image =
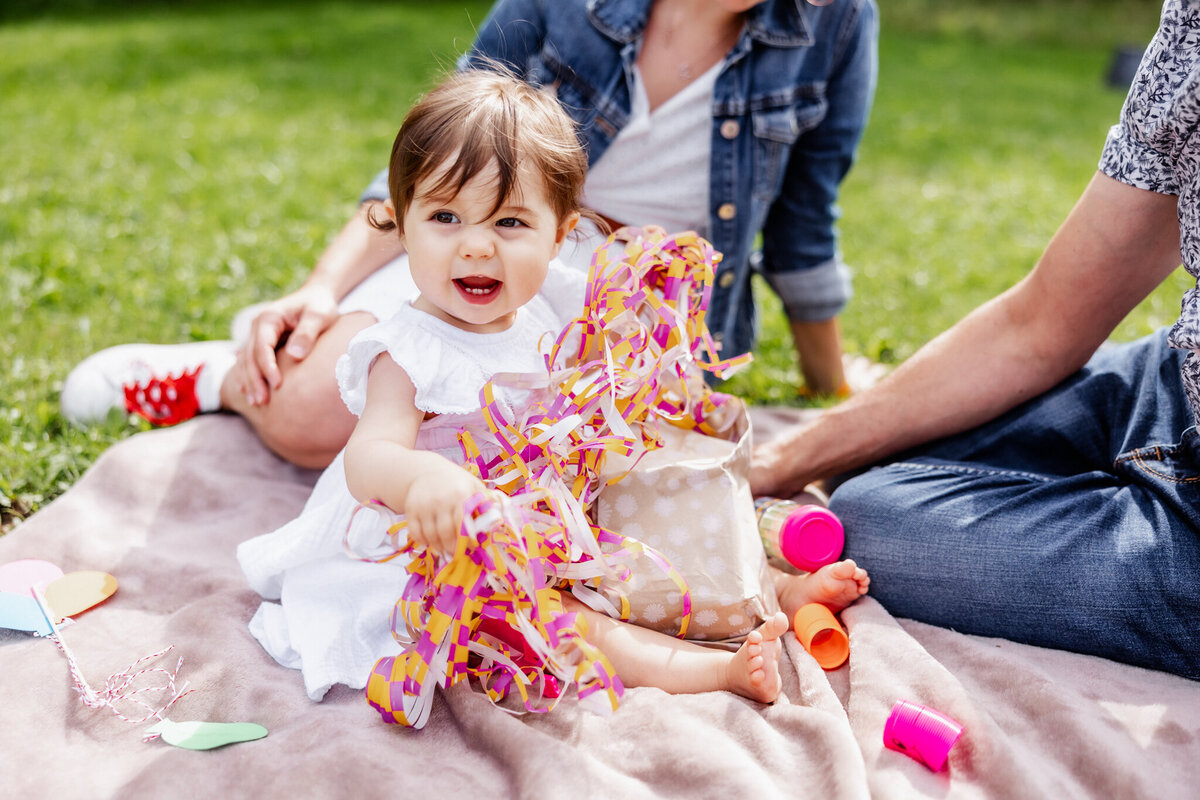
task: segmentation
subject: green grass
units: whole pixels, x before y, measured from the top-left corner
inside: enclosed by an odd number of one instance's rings
[[[57,412],[58,392],[71,365],[98,348],[129,341],[181,341],[224,337],[236,309],[294,287],[353,208],[357,192],[384,162],[391,138],[408,104],[468,43],[489,2],[308,3],[26,2],[0,11],[0,336],[0,525],[28,515],[68,488],[108,445],[143,428],[117,417],[86,431],[68,427]],[[856,297],[842,320],[848,350],[896,364],[979,302],[1016,281],[1027,270],[1094,170],[1106,129],[1116,119],[1123,96],[1102,83],[1114,45],[1148,41],[1157,20],[1157,3],[1146,2],[882,0],[881,76],[871,124],[843,197],[843,250],[856,272]],[[778,305],[763,293],[763,341],[755,367],[732,381],[732,387],[758,401],[792,402],[797,374]],[[1182,275],[1149,299],[1117,332],[1127,339],[1173,320],[1184,284]]]

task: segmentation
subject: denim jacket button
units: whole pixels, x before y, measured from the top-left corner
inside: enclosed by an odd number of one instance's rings
[[[720,288],[727,289],[731,287],[735,280],[735,275],[733,270],[724,271],[718,278],[717,282]]]
[[[736,138],[740,132],[740,124],[735,120],[729,119],[722,123],[719,130],[722,137],[728,140],[732,140]]]
[[[735,204],[731,203],[724,203],[717,209],[717,214],[720,219],[727,221],[734,219],[737,213],[737,208]]]

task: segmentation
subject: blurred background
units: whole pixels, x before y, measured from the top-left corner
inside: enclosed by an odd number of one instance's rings
[[[470,43],[490,1],[262,2],[4,0],[0,14],[0,532],[64,492],[111,443],[147,427],[114,414],[107,423],[84,430],[69,427],[57,412],[61,382],[74,363],[101,347],[133,341],[173,342],[226,337],[236,310],[298,286],[323,248],[350,215],[362,188],[385,163],[392,138],[409,105]],[[1128,82],[1126,69],[1155,31],[1160,4],[1151,0],[881,0],[880,78],[871,122],[842,197],[841,246],[854,273],[856,294],[842,320],[848,352],[893,366],[982,301],[1011,285],[1028,270],[1095,170],[1108,127],[1117,120]],[[762,335],[754,366],[725,385],[755,402],[796,404],[797,373],[783,316],[769,291],[761,291]],[[1133,339],[1174,320],[1188,276],[1181,271],[1126,319],[1116,338]]]

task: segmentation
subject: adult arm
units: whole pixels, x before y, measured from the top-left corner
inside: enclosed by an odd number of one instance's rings
[[[833,393],[844,385],[840,336],[836,319],[851,295],[849,276],[839,257],[836,228],[838,192],[853,160],[867,122],[873,98],[877,71],[877,10],[872,0],[851,5],[838,30],[827,33],[835,42],[825,86],[825,110],[816,127],[803,131],[792,145],[780,193],[772,205],[763,230],[763,273],[785,305],[806,388],[819,393]]]
[[[769,274],[777,271],[789,273],[797,268],[816,268],[837,258],[836,224],[838,191],[853,162],[870,114],[877,76],[877,14],[874,2],[864,2],[858,12],[846,20],[847,31],[838,31],[840,48],[833,54],[825,91],[826,113],[816,126],[800,133],[791,150],[781,190],[768,215],[763,232],[764,265]],[[824,319],[836,314],[844,299],[827,309],[820,299],[789,309],[789,316],[811,320]]]
[[[876,386],[821,415],[813,423],[794,429],[756,449],[750,481],[755,493],[788,496],[812,481],[871,464],[907,448],[974,427],[1051,388],[1082,365],[1131,310],[1181,263],[1176,197],[1138,189],[1097,173],[1031,272],[1014,287],[980,307],[933,340]]]
[[[370,226],[368,217],[377,200],[364,202],[322,254],[309,277],[300,289],[266,305],[255,318],[235,368],[238,387],[253,405],[262,405],[269,400],[270,393],[280,387],[282,379],[276,356],[276,350],[286,333],[288,354],[301,361],[311,352],[314,342],[338,318],[338,304],[357,284],[404,251],[395,232],[381,232]]]
[[[378,358],[368,377],[364,409],[346,447],[345,464],[347,483],[352,495],[364,504],[376,499],[393,511],[405,514],[408,523],[407,534],[411,540],[442,553],[453,552],[462,520],[462,506],[467,499],[485,488],[480,480],[463,468],[437,453],[413,449],[424,414],[415,406],[415,389],[406,372],[385,354]]]

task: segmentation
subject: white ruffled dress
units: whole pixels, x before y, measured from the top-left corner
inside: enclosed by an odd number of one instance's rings
[[[362,689],[377,659],[402,650],[391,634],[390,615],[408,579],[401,558],[383,564],[360,560],[349,554],[380,552],[385,548],[387,520],[371,510],[359,509],[346,484],[341,453],[320,477],[300,516],[277,530],[241,543],[236,556],[252,588],[265,598],[249,625],[251,633],[280,665],[302,670],[307,696],[319,701],[335,682]],[[461,464],[456,432],[462,427],[484,429],[479,392],[493,374],[544,372],[544,356],[563,327],[582,311],[585,274],[554,262],[540,294],[519,310],[512,328],[495,334],[468,333],[414,308],[408,301],[391,319],[369,327],[354,338],[336,368],[342,398],[356,416],[363,410],[368,372],[377,357],[385,353],[407,372],[416,389],[416,404],[422,411],[439,415],[423,422],[415,445],[420,449],[436,451]],[[494,397],[504,408],[518,409],[528,402],[528,391],[501,387]],[[481,443],[486,458],[496,453]]]

